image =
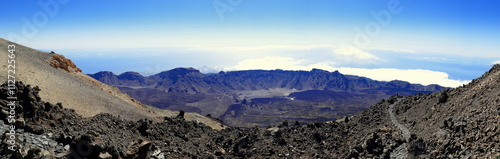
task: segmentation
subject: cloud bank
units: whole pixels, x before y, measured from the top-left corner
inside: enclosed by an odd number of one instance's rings
[[[378,48],[374,49],[362,50],[346,44],[337,46],[325,45],[275,45],[251,47],[223,47],[213,46],[153,48],[124,49],[120,50],[110,49],[101,49],[92,51],[84,50],[73,50],[67,57],[73,58],[80,68],[89,73],[102,71],[102,67],[115,72],[136,71],[148,75],[179,67],[194,67],[205,73],[215,73],[220,71],[262,69],[267,70],[281,69],[288,70],[304,70],[308,71],[315,68],[331,71],[337,70],[345,74],[363,76],[378,80],[388,81],[397,79],[426,85],[431,84],[438,84],[443,86],[456,87],[468,82],[459,78],[469,80],[478,77],[494,63],[500,63],[498,59],[446,56],[433,53],[424,53],[407,50]]]
[[[500,60],[496,60],[498,61],[494,61],[490,64],[500,64]]]
[[[421,69],[408,69],[386,68],[375,68],[371,69],[367,68],[337,67],[335,67],[336,62],[327,61],[312,63],[307,63],[306,60],[301,60],[289,57],[270,56],[266,57],[244,60],[240,62],[235,66],[224,68],[225,71],[238,70],[253,70],[257,69],[266,70],[273,70],[277,69],[290,70],[304,70],[308,71],[315,68],[331,71],[337,70],[344,74],[354,75],[367,77],[376,80],[384,81],[399,80],[407,81],[411,83],[416,83],[425,85],[434,84],[449,87],[456,87],[468,83],[469,81],[450,79],[447,73],[443,72]],[[354,59],[379,60],[377,57],[366,52],[360,52],[356,50],[340,49],[342,50],[335,50],[335,54],[345,55]]]

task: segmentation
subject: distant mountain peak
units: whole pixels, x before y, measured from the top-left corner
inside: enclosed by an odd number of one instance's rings
[[[192,73],[199,74],[203,74],[200,71],[191,67],[187,68],[179,67],[180,68],[176,68],[169,70],[158,73],[157,75],[164,78],[172,76],[186,76],[188,74]]]
[[[140,75],[142,76],[140,73],[132,71],[128,71],[126,72],[125,72],[119,75],[129,74]]]
[[[129,72],[125,72],[119,75],[118,76],[119,79],[129,79],[127,80],[139,78],[144,78],[140,73],[131,71],[127,71]]]
[[[313,72],[320,72],[331,73],[329,71],[321,69],[315,68],[314,68],[310,71]],[[338,71],[337,70],[337,72],[338,72]]]
[[[168,71],[179,71],[194,72],[201,72],[199,70],[192,67],[186,67],[188,68],[184,67],[177,67],[179,68],[175,68],[171,70]]]
[[[114,72],[108,71],[102,71],[98,72],[94,74],[93,74],[90,76],[94,78],[98,79],[96,78],[107,77],[116,77],[116,74],[112,73]]]

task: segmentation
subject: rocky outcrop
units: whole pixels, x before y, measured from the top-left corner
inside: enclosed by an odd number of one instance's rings
[[[58,54],[54,54],[53,53],[52,58],[50,61],[50,65],[55,68],[59,68],[63,69],[68,72],[82,72],[82,70],[77,67],[70,59],[65,58],[65,56]]]

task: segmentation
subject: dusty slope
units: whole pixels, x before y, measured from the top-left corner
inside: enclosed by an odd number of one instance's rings
[[[157,121],[165,116],[175,116],[177,112],[162,110],[144,105],[134,100],[127,95],[122,93],[116,88],[102,83],[78,71],[78,67],[71,68],[71,62],[58,55],[40,51],[17,44],[15,52],[16,56],[16,75],[17,81],[23,81],[24,83],[36,86],[43,90],[39,95],[48,102],[55,103],[62,103],[64,107],[73,109],[79,114],[85,117],[89,117],[101,113],[107,113],[120,116],[126,119],[137,120],[146,118]],[[0,74],[0,78],[3,82],[7,79],[7,46],[14,43],[8,41],[0,38],[0,61],[6,61],[2,64],[2,70]],[[216,128],[220,128],[220,124],[198,114],[186,113],[186,119],[202,121]]]
[[[468,85],[457,88],[434,93],[430,96],[426,96],[425,100],[416,98],[412,99],[405,98],[399,105],[396,105],[399,118],[409,129],[412,134],[415,134],[415,139],[422,139],[425,143],[426,149],[423,153],[427,153],[431,156],[460,158],[469,157],[474,158],[485,155],[491,157],[500,158],[500,152],[500,65],[495,65],[492,69],[479,78],[474,80]],[[442,156],[441,152],[449,152],[449,156]]]

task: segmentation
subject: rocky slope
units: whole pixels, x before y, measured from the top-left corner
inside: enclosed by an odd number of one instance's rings
[[[21,112],[18,120],[23,122],[16,122],[19,147],[19,151],[11,152],[6,149],[7,134],[3,135],[0,156],[7,158],[11,157],[38,158],[46,157],[50,158],[73,157],[100,158],[500,158],[500,130],[498,121],[500,117],[500,65],[495,65],[492,69],[466,86],[428,94],[421,94],[403,97],[395,96],[383,100],[366,110],[344,119],[328,122],[303,125],[293,121],[285,121],[273,127],[265,128],[229,128],[222,130],[216,130],[197,122],[184,120],[181,114],[174,118],[166,117],[160,122],[145,120],[132,121],[107,114],[101,114],[91,117],[83,117],[59,104],[46,103],[38,94],[44,91],[17,82],[18,100],[17,112]],[[4,84],[0,90],[0,101],[2,105],[2,118],[7,125],[4,111],[10,109],[6,106],[7,88]]]
[[[15,74],[10,74],[16,77],[16,81],[22,81],[26,84],[37,86],[44,91],[40,93],[40,97],[51,103],[62,103],[67,108],[73,109],[79,114],[85,117],[90,117],[102,113],[107,113],[115,115],[120,115],[131,120],[137,120],[146,118],[157,121],[161,121],[164,116],[175,116],[176,112],[160,109],[145,105],[125,94],[115,87],[107,85],[92,78],[83,73],[72,61],[59,54],[40,51],[21,45],[0,38],[0,61],[6,61],[1,64],[3,69],[0,74],[0,78],[3,81],[7,80],[8,59],[8,45],[15,45],[15,62],[16,66]],[[201,115],[193,113],[187,113],[185,119],[202,121],[218,129],[222,128],[219,123],[212,120]]]
[[[495,65],[492,69],[479,78],[474,80],[469,84],[458,88],[450,89],[430,94],[421,94],[405,97],[393,97],[378,104],[363,112],[351,117],[349,123],[355,125],[351,131],[353,132],[351,139],[354,140],[361,135],[370,133],[375,131],[378,136],[384,136],[398,137],[400,143],[406,144],[405,149],[408,157],[442,158],[496,158],[500,157],[500,132],[499,128],[500,114],[500,65]],[[358,155],[367,155],[371,152],[356,148],[351,150],[351,154]],[[386,118],[392,114],[394,118]],[[388,145],[380,145],[386,149]]]

